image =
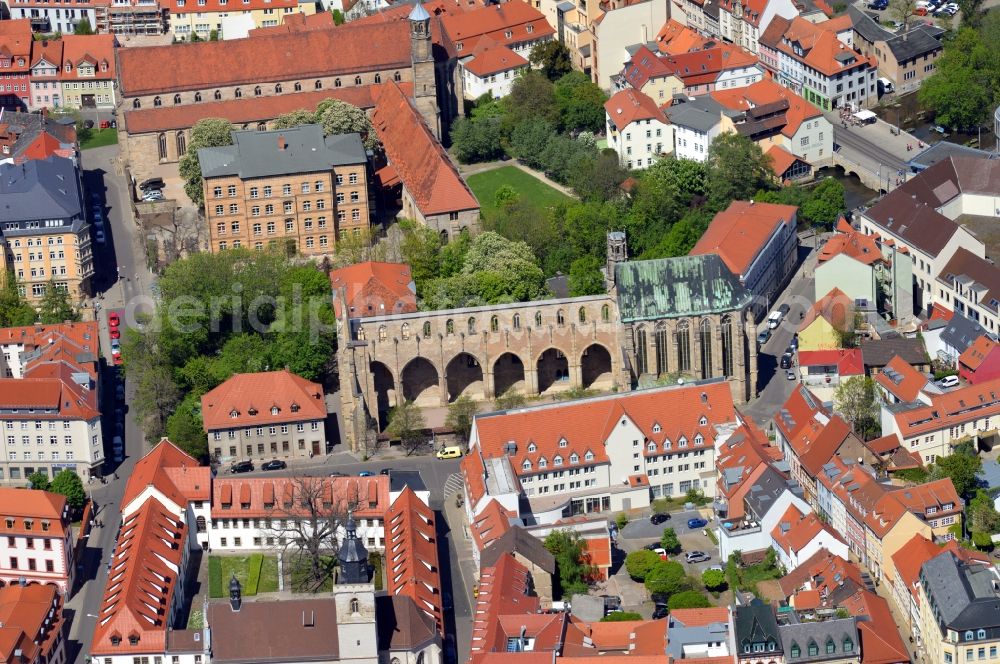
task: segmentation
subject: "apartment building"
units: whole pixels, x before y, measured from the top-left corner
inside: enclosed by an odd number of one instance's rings
[[[44,491],[18,488],[0,488],[0,511],[3,515],[0,532],[0,582],[9,587],[15,587],[21,581],[55,587],[64,596],[72,590],[76,568],[74,557],[74,537],[71,525],[73,518],[65,497]]]
[[[65,35],[61,38],[62,48],[62,63],[60,69],[60,78],[62,90],[62,105],[67,108],[114,108],[117,103],[116,59],[115,50],[118,44],[115,35],[102,34],[98,35]]]
[[[795,266],[798,246],[797,228],[797,206],[757,203],[750,201],[733,201],[726,210],[717,213],[702,236],[691,251],[691,255],[714,253],[720,256],[729,269],[754,296],[754,303],[751,308],[759,323],[767,315],[768,304],[773,303],[790,277]]]
[[[201,397],[203,423],[208,437],[208,447],[214,459],[223,462],[238,460],[302,459],[326,453],[327,445],[324,423],[327,413],[322,386],[304,379],[286,370],[245,374],[237,374]]]
[[[629,169],[642,169],[652,165],[661,157],[673,151],[673,128],[668,122],[663,112],[650,97],[635,89],[629,88],[615,93],[605,104],[608,145],[617,152],[621,164]]]
[[[64,599],[52,585],[26,584],[14,582],[0,589],[0,622],[3,639],[0,649],[0,661],[21,664],[67,664],[66,641],[62,611]]]
[[[780,16],[789,20],[799,15],[799,8],[790,0],[719,0],[719,32],[722,38],[739,46],[754,54],[758,53],[758,42],[760,35],[768,26],[774,16]]]
[[[711,497],[715,492],[715,449],[729,437],[741,420],[734,407],[731,391],[724,381],[700,384],[645,390],[635,393],[553,404],[477,416],[470,437],[470,454],[482,455],[485,460],[506,458],[539,524],[588,513],[628,510],[648,504],[651,497],[680,496],[696,489]]]
[[[60,157],[27,161],[21,164],[0,164],[0,196],[5,204],[0,211],[0,231],[1,235],[0,266],[16,275],[22,293],[29,302],[38,303],[50,286],[66,290],[73,301],[79,302],[89,294],[94,268],[89,226],[84,213],[79,167],[72,160]]]
[[[936,63],[943,51],[942,37],[947,32],[939,26],[916,21],[912,22],[905,31],[892,32],[884,28],[859,7],[850,5],[847,12],[853,22],[854,44],[864,55],[877,57],[880,76],[886,78],[892,83],[896,94],[904,94],[918,89],[924,81],[936,71]]]
[[[79,155],[75,124],[64,124],[57,122],[46,115],[5,110],[0,126],[0,164],[9,163],[19,163],[29,160],[43,160],[53,155],[77,161]]]
[[[484,39],[469,56],[460,59],[465,100],[473,101],[486,94],[495,99],[499,99],[508,95],[516,78],[530,67],[529,61],[509,48]]]
[[[944,551],[922,565],[919,576],[920,592],[920,629],[926,654],[931,661],[955,664],[961,663],[995,661],[1000,657],[1000,613],[996,609],[1000,596],[1000,573],[992,564],[963,560],[951,551]]]
[[[673,24],[685,30],[677,21],[668,21],[668,2],[661,0],[645,0],[638,2],[627,0],[609,0],[599,4],[604,13],[590,22],[592,56],[591,74],[592,80],[604,90],[610,90],[613,84],[612,78],[619,73],[624,55],[633,44],[644,43],[647,37],[656,34],[665,24]]]
[[[688,100],[678,98],[678,102],[662,110],[673,130],[674,145],[673,152],[676,157],[705,163],[712,142],[719,135],[731,129],[733,121],[724,108],[708,95]]]
[[[615,89],[619,90],[632,87],[642,91],[660,104],[670,103],[680,93],[688,97],[703,95],[716,90],[725,90],[749,86],[763,79],[765,71],[755,56],[731,44],[705,44],[705,48],[673,54],[654,53],[645,44],[634,49],[621,72],[615,79]]]
[[[75,0],[71,2],[50,3],[43,0],[8,0],[6,4],[10,10],[10,19],[29,19],[32,32],[45,33],[51,33],[72,34],[81,22],[86,21],[95,31],[97,27],[96,10],[100,2],[93,0]]]
[[[232,146],[200,149],[199,153],[211,249],[216,252],[241,247],[261,250],[266,246],[288,248],[306,256],[332,254],[338,240],[350,235],[359,235],[370,226],[367,158],[359,134],[324,135],[320,125],[304,125],[290,129],[269,131],[234,131]]]
[[[72,470],[85,480],[98,476],[103,462],[103,439],[97,389],[99,353],[97,323],[91,322],[0,329],[0,347],[3,353],[3,372],[7,377],[0,377],[0,426],[6,443],[0,455],[0,482],[20,486],[35,471],[51,477],[66,469]]]
[[[848,546],[841,536],[819,518],[816,513],[803,514],[795,505],[790,505],[771,532],[772,546],[777,553],[777,561],[787,569],[793,569],[819,551],[826,550],[844,559],[848,559]]]
[[[312,3],[303,3],[296,0],[242,0],[238,1],[220,0],[167,0],[162,4],[169,17],[169,29],[178,39],[189,40],[195,35],[202,39],[209,39],[213,31],[220,40],[226,37],[223,28],[228,19],[239,17],[250,19],[254,28],[272,27],[281,25],[286,17],[299,13],[310,15],[315,13],[316,6]]]
[[[159,35],[165,31],[167,22],[167,13],[164,7],[156,0],[116,0],[112,2],[95,4],[95,12],[97,23],[95,28],[101,31],[125,36],[144,35]]]
[[[790,20],[779,16],[774,18],[759,39],[762,62],[770,65],[779,83],[799,94],[809,102],[825,110],[840,108],[867,108],[878,101],[876,85],[877,61],[873,56],[864,56],[852,47],[853,33],[849,17],[843,16],[816,24],[798,16]]]
[[[4,109],[22,111],[27,109],[30,101],[29,84],[32,48],[34,44],[30,20],[6,20],[0,22],[0,80],[2,86],[0,93],[0,104]]]

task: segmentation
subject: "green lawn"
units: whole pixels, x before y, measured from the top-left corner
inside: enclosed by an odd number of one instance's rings
[[[96,128],[91,130],[91,135],[80,142],[81,150],[117,144],[118,140],[117,130],[115,128],[99,129]]]
[[[562,202],[571,202],[570,198],[541,181],[514,166],[504,166],[496,169],[472,175],[467,178],[467,182],[480,202],[482,212],[486,214],[494,209],[494,199],[496,190],[504,184],[512,186],[520,195],[522,201],[529,202],[541,211]]]
[[[259,554],[244,556],[211,556],[209,560],[209,597],[214,598],[228,597],[228,584],[234,573],[236,578],[240,581],[244,595],[251,596],[258,593],[278,591],[278,572],[277,557]],[[251,559],[257,556],[262,558],[258,585],[255,591],[249,584],[250,579]]]

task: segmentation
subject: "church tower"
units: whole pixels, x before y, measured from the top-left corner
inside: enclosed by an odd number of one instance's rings
[[[435,65],[432,48],[430,25],[430,15],[418,1],[409,15],[411,43],[411,57],[413,73],[414,102],[417,109],[436,138],[441,139],[440,117],[440,110],[438,106]]]
[[[345,530],[345,536],[337,553],[339,566],[336,584],[332,587],[337,610],[337,630],[341,652],[340,661],[355,664],[378,664],[378,651],[376,623],[376,609],[374,587],[369,578],[368,551],[357,535],[354,517],[349,515]]]
[[[606,281],[612,288],[616,283],[615,269],[618,264],[626,262],[628,258],[627,241],[625,232],[621,231],[612,231],[607,233]]]

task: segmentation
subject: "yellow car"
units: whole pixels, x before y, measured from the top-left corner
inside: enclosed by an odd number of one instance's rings
[[[449,459],[460,458],[462,454],[461,448],[457,446],[451,446],[447,447],[444,447],[437,451],[436,456],[439,459]]]

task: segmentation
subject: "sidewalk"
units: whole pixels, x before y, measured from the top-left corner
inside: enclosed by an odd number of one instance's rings
[[[471,647],[472,625],[475,613],[476,598],[472,595],[478,581],[478,570],[473,555],[473,544],[466,520],[464,508],[457,507],[453,494],[445,496],[442,512],[449,529],[449,537],[452,546],[449,551],[451,568],[452,593],[454,598],[454,608],[456,649],[460,662],[466,659]],[[466,604],[469,610],[464,613],[460,610]]]
[[[849,131],[863,137],[904,162],[911,160],[922,148],[919,147],[921,141],[904,130],[894,135],[895,124],[889,123],[880,118],[871,124],[849,125]],[[840,110],[836,109],[823,114],[835,126],[841,126]],[[907,150],[908,144],[911,149]],[[926,148],[927,144],[922,144]]]

